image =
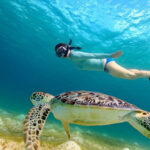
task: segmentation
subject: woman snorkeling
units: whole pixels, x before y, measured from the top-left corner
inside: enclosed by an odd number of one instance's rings
[[[100,53],[87,53],[79,51],[74,51],[82,49],[79,47],[71,47],[72,41],[71,39],[68,45],[64,43],[60,43],[55,46],[55,50],[56,54],[58,57],[67,58],[73,61],[78,68],[82,70],[87,70],[100,71],[104,71],[110,74],[115,77],[126,79],[130,79],[145,78],[150,78],[150,71],[141,70],[133,69],[127,69],[117,64],[114,59],[122,55],[122,51],[117,51],[117,52],[112,54]]]

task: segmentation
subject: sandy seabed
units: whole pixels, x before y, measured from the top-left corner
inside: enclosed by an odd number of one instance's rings
[[[124,141],[117,139],[112,138],[105,135],[94,135],[94,133],[90,131],[84,131],[77,127],[72,131],[71,132],[71,141],[68,141],[64,129],[58,125],[59,124],[47,122],[44,128],[41,138],[41,150],[148,150],[148,148],[141,146],[137,143],[128,143]],[[24,121],[25,115],[23,114],[17,115],[19,114],[12,114],[0,109],[0,150],[24,150],[23,136],[23,132],[22,123]]]

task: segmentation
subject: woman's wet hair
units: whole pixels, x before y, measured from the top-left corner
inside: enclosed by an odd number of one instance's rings
[[[56,52],[58,48],[62,46],[67,47],[67,44],[63,43],[60,43],[55,46],[55,50]]]

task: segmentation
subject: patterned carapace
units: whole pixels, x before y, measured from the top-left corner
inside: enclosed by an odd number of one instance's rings
[[[73,91],[71,92],[66,92],[59,95],[55,97],[58,101],[59,100],[64,103],[74,105],[92,105],[100,107],[105,107],[121,109],[123,108],[124,109],[138,109],[137,107],[131,104],[121,100],[115,97],[107,95],[100,93],[93,92],[81,91]]]

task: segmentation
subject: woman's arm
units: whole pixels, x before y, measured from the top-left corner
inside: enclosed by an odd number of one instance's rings
[[[73,51],[73,49],[70,53],[69,58],[76,59],[94,59],[92,58],[97,59],[101,59],[110,58],[114,58],[119,57],[122,53],[123,52],[119,51],[115,53],[111,54],[105,53],[89,53],[77,51]]]

